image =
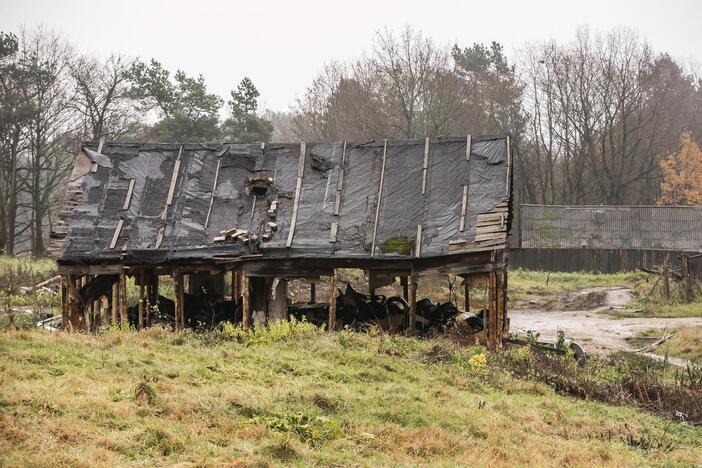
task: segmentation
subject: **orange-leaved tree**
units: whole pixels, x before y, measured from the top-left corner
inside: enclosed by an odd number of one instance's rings
[[[660,162],[663,179],[661,183],[661,193],[658,199],[658,205],[702,205],[702,151],[695,141],[691,133],[686,131],[681,136],[681,146],[679,151],[670,154]]]

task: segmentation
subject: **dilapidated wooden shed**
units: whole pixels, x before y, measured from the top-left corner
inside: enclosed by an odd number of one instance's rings
[[[183,144],[85,143],[77,156],[67,190],[65,204],[51,235],[50,249],[64,278],[63,321],[73,328],[90,327],[91,323],[126,320],[126,276],[134,276],[139,287],[138,327],[149,325],[149,305],[158,299],[158,276],[171,274],[175,280],[175,327],[184,326],[186,281],[191,292],[205,282],[223,298],[227,295],[240,304],[243,327],[251,326],[253,311],[264,311],[267,320],[286,319],[287,279],[328,277],[332,284],[327,327],[336,328],[336,268],[368,269],[372,289],[400,277],[407,283],[410,324],[414,324],[417,281],[429,275],[455,274],[467,279],[466,287],[483,281],[489,286],[490,304],[486,319],[485,341],[497,347],[508,327],[505,307],[507,278],[507,237],[511,220],[511,154],[508,136],[416,139],[411,140],[282,144]],[[101,308],[95,301],[107,296],[109,306]],[[225,291],[225,275],[231,275],[230,287]]]

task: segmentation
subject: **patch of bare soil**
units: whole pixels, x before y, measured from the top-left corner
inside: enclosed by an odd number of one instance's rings
[[[591,292],[605,293],[604,304],[591,309],[561,308],[545,308],[532,306],[528,309],[514,310],[509,311],[511,331],[519,333],[531,332],[540,334],[540,339],[547,341],[556,341],[559,330],[565,332],[566,336],[581,345],[587,353],[606,354],[620,350],[632,351],[626,339],[637,335],[641,331],[654,328],[671,328],[702,326],[702,318],[696,317],[674,318],[632,318],[618,319],[602,313],[610,308],[624,306],[632,300],[629,288],[597,288],[579,292],[585,297],[579,304],[588,304],[593,299],[586,299]]]
[[[531,301],[530,304],[533,308],[550,311],[557,310],[589,310],[606,305],[607,295],[606,291],[585,291],[564,296],[559,299],[554,299],[542,301]]]

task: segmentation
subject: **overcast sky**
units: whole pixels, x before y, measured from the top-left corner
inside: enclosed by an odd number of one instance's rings
[[[468,45],[477,42],[501,41],[510,56],[527,42],[550,39],[569,40],[580,24],[602,29],[624,26],[636,29],[659,51],[667,51],[679,60],[699,64],[702,57],[702,0],[600,0],[576,1],[566,0],[462,1],[424,0],[384,1],[380,0],[314,1],[295,0],[283,1],[249,0],[244,2],[201,0],[0,0],[0,31],[15,31],[22,25],[30,27],[42,23],[62,33],[80,50],[105,56],[116,51],[146,59],[154,57],[169,69],[181,69],[190,74],[203,73],[211,90],[226,98],[230,89],[245,76],[250,76],[261,92],[263,105],[278,110],[288,110],[325,63],[332,59],[351,59],[370,48],[375,31],[385,26],[398,30],[407,25],[415,26],[440,44]]]

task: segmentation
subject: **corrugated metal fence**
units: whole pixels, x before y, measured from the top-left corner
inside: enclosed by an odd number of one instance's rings
[[[557,249],[634,249],[683,251],[698,252],[702,251],[702,207],[652,206],[585,206],[529,205],[521,205],[519,217],[521,247],[526,248]]]

